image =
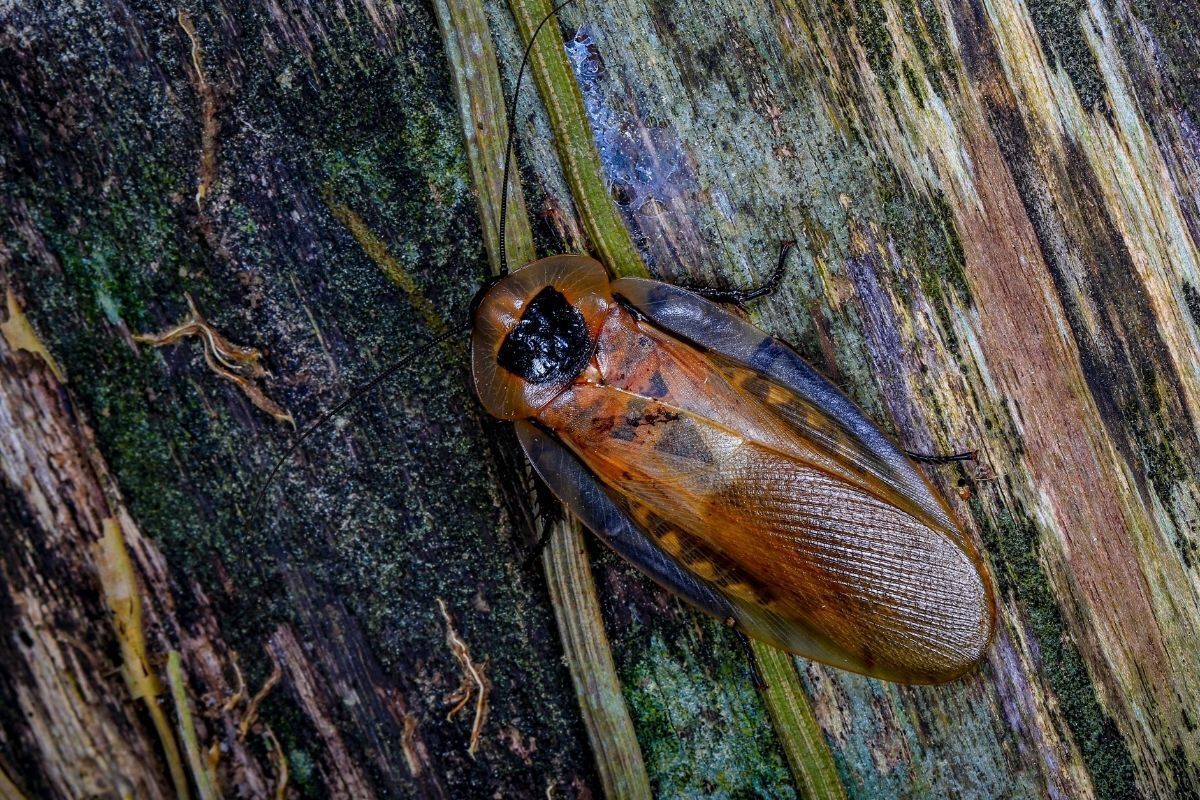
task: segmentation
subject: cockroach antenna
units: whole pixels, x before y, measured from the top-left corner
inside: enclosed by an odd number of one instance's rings
[[[469,331],[473,323],[474,309],[479,299],[478,295],[471,308],[471,320],[466,326],[443,334],[419,349],[409,352],[394,362],[360,388],[328,410],[311,423],[274,463],[256,496],[251,509],[251,520],[257,519],[267,492],[283,466],[309,437],[325,424],[408,365],[415,357],[455,336]],[[508,192],[515,125],[516,110],[523,78],[531,52],[538,35],[547,22],[563,8],[576,0],[564,0],[552,9],[537,25],[525,47],[515,83],[508,116],[508,131],[505,147],[505,157],[502,177],[501,210],[499,227],[500,251],[500,277],[508,274],[506,230]]]
[[[453,337],[469,331],[472,326],[468,325],[445,333],[428,342],[424,346],[408,352],[388,366],[364,385],[330,409],[322,414],[312,422],[274,463],[263,484],[256,495],[251,511],[250,520],[257,519],[267,491],[283,466],[309,437],[326,423],[408,365],[413,359],[432,347],[439,345]]]
[[[539,23],[534,30],[525,48],[515,83],[508,116],[508,131],[506,140],[504,164],[502,173],[501,210],[499,226],[500,256],[500,277],[509,275],[507,252],[506,229],[509,181],[515,131],[515,119],[522,81],[531,52],[541,30],[550,19],[556,16],[561,9],[576,0],[564,0],[553,8]]]

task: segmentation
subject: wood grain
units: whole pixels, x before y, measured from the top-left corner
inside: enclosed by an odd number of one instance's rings
[[[260,709],[289,764],[289,796],[584,796],[601,792],[541,574],[523,567],[527,496],[508,432],[484,420],[469,393],[464,344],[447,345],[365,401],[351,421],[319,434],[284,474],[263,520],[248,518],[250,492],[293,434],[208,370],[197,347],[139,348],[132,335],[168,329],[186,314],[186,292],[228,341],[268,351],[263,391],[304,424],[440,327],[454,328],[487,267],[495,220],[480,220],[474,193],[497,176],[471,170],[450,64],[433,9],[415,1],[186,3],[187,29],[176,6],[143,0],[77,9],[33,1],[0,14],[0,274],[61,373],[0,338],[1,569],[0,775],[29,797],[171,792],[152,726],[113,669],[118,653],[91,562],[105,518],[119,519],[142,587],[151,659],[179,650],[201,745],[223,744],[218,784],[226,796],[271,794],[280,768],[263,734],[237,739],[236,662],[252,697],[280,658],[283,676]],[[983,671],[950,687],[900,688],[800,662],[801,678],[847,797],[1188,797],[1200,792],[1199,666],[1194,653],[1200,619],[1200,210],[1200,30],[1187,3],[1134,0],[829,0],[582,0],[563,12],[563,37],[595,140],[601,173],[644,263],[662,279],[744,285],[770,273],[780,238],[801,241],[803,256],[780,293],[749,308],[752,320],[795,344],[911,450],[981,452],[978,464],[930,470],[986,556],[996,577],[1003,623]],[[592,554],[616,671],[657,797],[796,796],[787,758],[737,645],[601,551]],[[587,240],[550,139],[548,115],[530,92],[517,117],[518,153],[535,240],[541,252],[578,250]],[[433,598],[445,597],[474,658],[488,661],[491,710],[476,760],[466,754],[471,721],[444,719],[458,677]],[[506,91],[511,91],[521,43],[505,3],[485,4]]]

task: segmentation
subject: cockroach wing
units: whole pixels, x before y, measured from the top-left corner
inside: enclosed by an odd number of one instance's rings
[[[825,443],[839,450],[846,462],[897,488],[954,538],[960,546],[971,547],[960,534],[923,476],[899,448],[844,394],[787,345],[727,311],[720,306],[690,291],[658,281],[634,278],[623,278],[612,282],[613,294],[625,300],[657,326],[684,340],[726,357],[774,380],[825,413],[825,425],[847,435],[828,439]],[[788,418],[787,408],[782,408],[782,417]],[[815,431],[805,430],[807,436]]]
[[[679,538],[666,522],[644,511],[640,524],[614,500],[614,496],[571,451],[550,434],[529,423],[519,421],[515,426],[518,438],[532,465],[556,497],[594,534],[637,569],[666,589],[722,622],[733,623],[750,635],[796,653],[851,671],[864,672],[863,666],[769,609],[735,597],[730,597],[709,579],[701,577],[682,565],[707,561],[703,555],[685,543],[674,556],[654,541],[666,536],[675,544]],[[652,520],[654,538],[648,535],[645,520]]]
[[[974,558],[941,530],[870,491],[788,453],[678,407],[647,398],[638,401],[636,412],[627,411],[619,433],[591,415],[603,393],[612,393],[612,404],[621,402],[621,389],[577,386],[578,404],[556,431],[616,507],[638,531],[685,572],[722,596],[732,608],[731,621],[751,636],[809,658],[863,674],[910,683],[942,682],[962,674],[978,662],[991,636],[992,601]],[[695,591],[678,588],[681,580],[664,581],[659,567],[658,580],[695,603]],[[566,494],[549,475],[552,490]],[[710,602],[696,604],[713,614]]]

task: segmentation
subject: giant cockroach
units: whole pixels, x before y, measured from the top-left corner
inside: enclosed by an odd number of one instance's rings
[[[941,497],[908,456],[841,392],[786,345],[713,302],[752,299],[770,287],[747,292],[689,290],[649,279],[610,279],[604,265],[585,255],[550,256],[509,272],[503,250],[512,132],[511,117],[501,204],[501,274],[487,281],[471,305],[471,360],[475,392],[489,414],[513,422],[525,453],[550,490],[599,538],[657,583],[742,633],[794,653],[851,671],[895,681],[930,684],[958,677],[980,661],[993,632],[995,605],[984,565]],[[529,52],[527,47],[514,92],[515,105]],[[781,276],[789,248],[785,246],[772,281]],[[363,387],[368,391],[404,361]],[[344,405],[324,415],[296,443]]]

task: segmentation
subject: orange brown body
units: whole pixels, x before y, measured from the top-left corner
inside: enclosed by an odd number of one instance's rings
[[[556,256],[528,265],[485,289],[474,312],[473,367],[477,393],[490,414],[514,421],[526,453],[552,490],[593,532],[660,584],[750,636],[838,667],[891,680],[916,683],[940,682],[959,676],[981,660],[994,627],[994,601],[984,567],[940,497],[916,467],[846,398],[787,347],[701,297],[663,283],[633,279],[610,280],[601,264],[583,256]]]

